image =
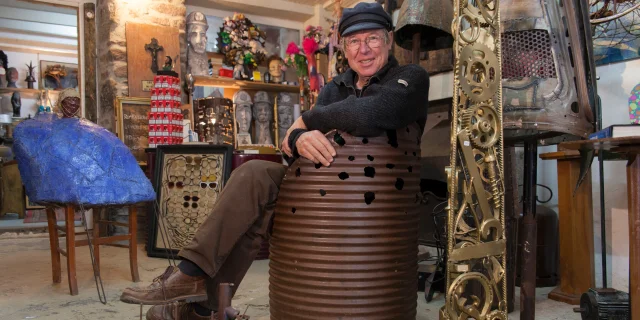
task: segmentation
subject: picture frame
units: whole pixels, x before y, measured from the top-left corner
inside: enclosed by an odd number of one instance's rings
[[[41,89],[48,89],[58,91],[69,88],[73,88],[77,89],[79,85],[79,69],[78,64],[40,60],[39,73],[40,77],[39,81]]]
[[[147,116],[151,109],[151,99],[142,97],[116,97],[114,109],[116,122],[116,132],[118,137],[129,148],[139,164],[146,164],[147,157],[145,151],[148,146],[149,128],[149,124]]]
[[[156,159],[154,177],[154,186],[157,196],[157,208],[155,213],[150,214],[148,229],[147,256],[161,258],[176,257],[180,249],[190,243],[199,227],[211,212],[231,173],[233,152],[233,147],[229,145],[206,145],[198,144],[188,145],[161,145],[156,148]]]

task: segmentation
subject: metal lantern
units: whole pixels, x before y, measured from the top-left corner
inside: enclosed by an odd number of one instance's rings
[[[405,0],[401,6],[395,31],[395,41],[397,45],[405,49],[412,50],[414,55],[414,59],[413,63],[418,63],[415,58],[421,51],[428,51],[451,48],[453,44],[453,38],[451,34],[451,24],[453,16],[452,2],[449,0],[438,1],[420,0]]]

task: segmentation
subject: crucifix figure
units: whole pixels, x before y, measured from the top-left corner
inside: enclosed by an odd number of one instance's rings
[[[154,74],[158,72],[157,55],[159,51],[163,51],[164,49],[163,47],[159,45],[157,39],[152,37],[151,42],[152,43],[146,44],[145,45],[145,49],[146,51],[150,51],[152,58],[151,69]]]

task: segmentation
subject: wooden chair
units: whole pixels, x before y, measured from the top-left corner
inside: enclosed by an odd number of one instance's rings
[[[48,228],[50,243],[52,263],[53,283],[61,283],[61,273],[60,254],[64,255],[67,259],[67,269],[70,293],[72,295],[78,295],[76,272],[76,262],[75,247],[84,246],[89,244],[88,239],[75,240],[75,227],[74,223],[75,211],[75,205],[66,205],[65,210],[65,226],[58,226],[55,213],[53,207],[47,207]],[[129,213],[128,224],[106,220],[102,220],[100,216],[101,209],[93,209],[93,229],[92,242],[96,264],[97,265],[96,272],[99,276],[99,245],[108,245],[129,248],[129,253],[131,274],[133,282],[139,282],[138,268],[137,263],[137,219],[136,221],[137,210],[135,205],[128,206]],[[100,226],[103,224],[110,224],[129,228],[129,234],[104,237],[100,237]],[[59,231],[63,232],[66,237],[66,249],[61,248],[59,244]],[[113,242],[128,240],[130,244],[124,245],[115,243]]]

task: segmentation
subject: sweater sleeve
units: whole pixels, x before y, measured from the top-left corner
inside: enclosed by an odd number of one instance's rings
[[[427,109],[429,85],[429,77],[427,72],[422,68],[416,65],[407,65],[383,84],[375,83],[366,88],[364,92],[371,90],[373,94],[358,98],[352,95],[343,100],[317,106],[301,115],[305,124],[309,130],[318,130],[324,133],[334,129],[341,130],[357,136],[376,136],[387,130],[400,129],[422,118],[426,117]]]

